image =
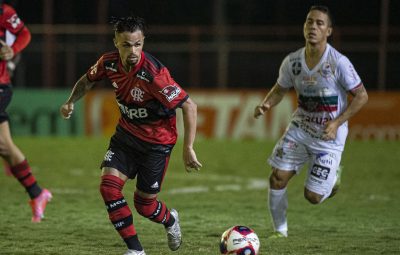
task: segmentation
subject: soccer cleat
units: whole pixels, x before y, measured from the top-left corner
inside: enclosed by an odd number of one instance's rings
[[[333,188],[332,187],[331,195],[330,193],[329,198],[333,197],[338,192],[341,182],[341,175],[343,170],[343,166],[341,164],[337,170],[336,175],[336,181]]]
[[[169,248],[173,251],[176,251],[181,246],[182,240],[181,229],[180,229],[178,213],[175,209],[171,209],[170,212],[170,213],[175,219],[175,221],[173,225],[169,227],[166,228],[167,233],[168,243]]]
[[[147,254],[143,251],[145,250],[140,251],[128,249],[128,251],[123,255],[145,255]]]
[[[42,218],[44,218],[44,212],[48,201],[49,203],[50,199],[51,201],[52,195],[49,190],[45,189],[43,189],[40,195],[37,197],[29,201],[29,203],[32,209],[32,219],[31,221],[36,223],[41,222]]]
[[[280,232],[276,231],[275,232],[267,238],[270,240],[282,238],[287,238],[287,235],[284,234]]]

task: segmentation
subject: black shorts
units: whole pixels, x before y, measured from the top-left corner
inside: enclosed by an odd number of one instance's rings
[[[12,90],[11,85],[0,85],[0,123],[2,123],[9,120],[9,116],[6,111],[7,108],[11,101],[12,97]]]
[[[118,125],[116,133],[112,137],[109,146],[100,168],[109,167],[116,169],[131,179],[137,178],[136,187],[140,190],[147,193],[154,194],[158,193],[161,189],[162,182],[167,169],[168,164],[173,145],[168,145],[152,144],[139,139],[130,134],[119,126]]]

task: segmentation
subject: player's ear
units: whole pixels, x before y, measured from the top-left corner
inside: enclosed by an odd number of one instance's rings
[[[117,41],[115,37],[113,39],[114,46],[117,48]]]
[[[328,27],[327,33],[327,37],[328,37],[332,34],[333,28],[332,27]]]

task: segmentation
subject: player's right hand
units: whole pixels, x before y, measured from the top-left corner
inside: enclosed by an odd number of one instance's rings
[[[73,112],[74,108],[74,103],[66,103],[61,106],[60,111],[61,114],[64,119],[69,119],[71,116]]]
[[[201,169],[202,165],[198,160],[195,151],[191,148],[184,148],[183,153],[183,159],[185,166],[185,168],[187,172],[198,171]]]
[[[269,104],[263,105],[265,104],[260,104],[262,105],[257,105],[255,108],[254,114],[254,118],[256,118],[257,119],[267,111],[270,109],[270,105]]]
[[[1,47],[0,52],[0,59],[3,60],[7,60],[5,61],[11,60],[14,56],[14,52],[12,48],[4,41],[0,39],[0,43]]]

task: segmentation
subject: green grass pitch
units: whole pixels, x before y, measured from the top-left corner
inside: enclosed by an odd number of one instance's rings
[[[183,234],[183,245],[177,252],[168,251],[165,232],[161,226],[133,213],[135,226],[147,254],[208,255],[219,254],[219,239],[224,230],[233,225],[245,225],[254,229],[261,241],[261,254],[400,254],[400,142],[348,142],[342,158],[344,169],[341,189],[337,195],[320,205],[311,205],[303,197],[304,170],[289,184],[289,239],[270,241],[265,238],[272,232],[270,218],[267,208],[267,180],[270,170],[265,161],[275,143],[264,141],[226,141],[198,140],[195,147],[199,157],[204,166],[200,173],[185,173],[181,159],[181,143],[175,147],[160,197],[168,206],[179,209]],[[40,185],[49,188],[55,196],[47,208],[45,219],[39,224],[31,224],[30,219],[30,209],[27,202],[28,197],[16,180],[0,172],[0,254],[55,254],[59,255],[124,254],[126,247],[110,223],[98,190],[100,170],[99,165],[108,145],[108,138],[27,138],[19,137],[15,141],[27,156]],[[136,181],[129,181],[124,189],[124,194],[133,209],[132,195]]]

